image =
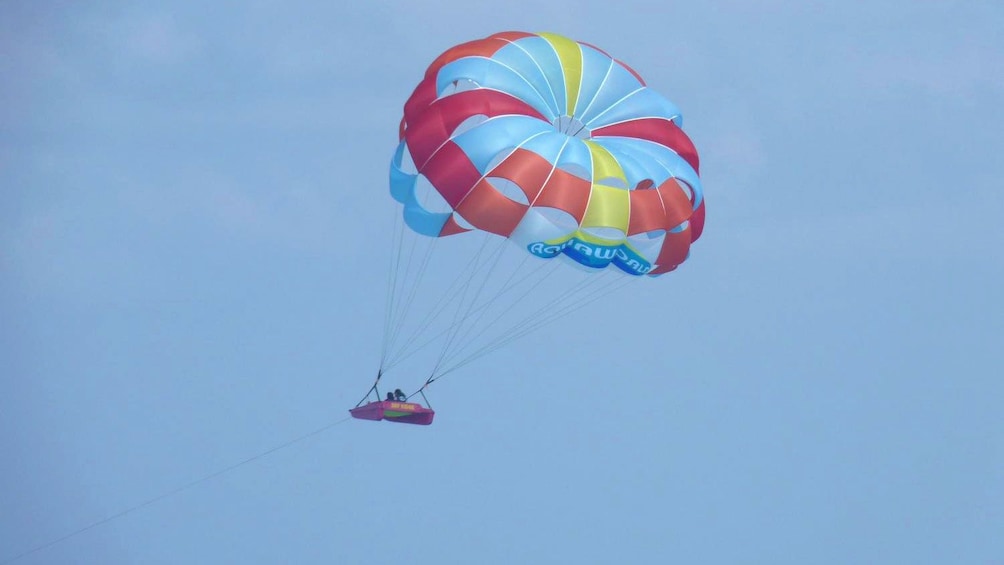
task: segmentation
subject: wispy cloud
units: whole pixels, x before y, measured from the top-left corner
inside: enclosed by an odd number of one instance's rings
[[[238,238],[250,243],[267,243],[299,252],[324,252],[334,241],[347,239],[362,229],[361,220],[357,221],[341,207],[340,198],[325,187],[302,185],[268,187],[266,183],[249,187],[221,172],[190,172],[163,185],[139,187],[122,187],[117,196],[117,203],[123,212],[134,216],[138,221],[166,227],[186,225],[208,237]]]
[[[976,44],[963,44],[928,52],[888,52],[870,56],[861,62],[862,79],[878,88],[912,88],[934,96],[953,98],[967,98],[982,91],[1004,92],[1004,53],[999,50]]]
[[[153,13],[124,17],[110,22],[103,30],[109,43],[120,48],[123,53],[147,64],[176,64],[189,59],[199,52],[204,41],[193,32],[182,27],[173,15],[161,13]]]
[[[995,263],[998,270],[1004,269],[1004,261],[999,260],[999,242],[1004,240],[1004,227],[998,219],[1004,210],[1004,197],[991,179],[987,178],[961,198],[950,200],[946,194],[933,194],[898,203],[879,206],[861,206],[858,210],[842,211],[791,209],[787,215],[748,220],[727,233],[732,248],[743,250],[742,254],[750,256],[769,255],[787,257],[794,255],[827,258],[836,261],[856,261],[862,257],[892,261],[910,261],[917,264],[937,264],[949,257],[960,256]]]

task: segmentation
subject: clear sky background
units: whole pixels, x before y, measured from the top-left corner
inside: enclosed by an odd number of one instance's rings
[[[19,560],[23,564],[412,563],[954,563],[1004,563],[1004,191],[1004,34],[1004,5],[999,2],[504,2],[54,2],[0,2],[0,562],[343,418],[370,386],[379,358],[394,206],[385,180],[403,103],[433,57],[454,44],[506,30],[551,31],[592,43],[624,60],[683,110],[685,128],[700,150],[708,226],[681,270],[656,280],[643,280],[439,381],[429,390],[438,418],[430,428],[353,420]],[[414,390],[426,375],[401,373],[388,384]]]

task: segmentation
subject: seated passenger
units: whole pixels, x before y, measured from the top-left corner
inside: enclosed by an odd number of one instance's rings
[[[408,399],[404,392],[400,389],[396,389],[393,394],[394,394],[395,399],[400,402],[404,402]]]
[[[391,392],[387,392],[386,402],[387,401],[395,401],[395,397],[394,393]]]

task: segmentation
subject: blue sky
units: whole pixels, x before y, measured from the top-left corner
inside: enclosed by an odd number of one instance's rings
[[[379,358],[394,206],[385,186],[402,105],[430,61],[449,46],[503,30],[552,31],[592,43],[624,60],[683,110],[685,128],[700,150],[708,226],[681,270],[655,280],[643,280],[439,381],[429,390],[438,418],[431,428],[351,421],[17,561],[21,563],[609,563],[648,560],[673,563],[994,563],[1004,561],[1004,351],[1004,278],[1003,177],[1004,7],[995,2],[745,3],[584,2],[418,3],[118,2],[6,2],[0,13],[0,562],[345,417],[369,386]],[[414,390],[425,377],[401,373],[390,384]]]

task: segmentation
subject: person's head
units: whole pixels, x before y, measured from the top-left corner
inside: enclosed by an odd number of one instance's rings
[[[395,396],[394,393],[390,392],[388,392],[387,395],[387,400],[394,400]]]

